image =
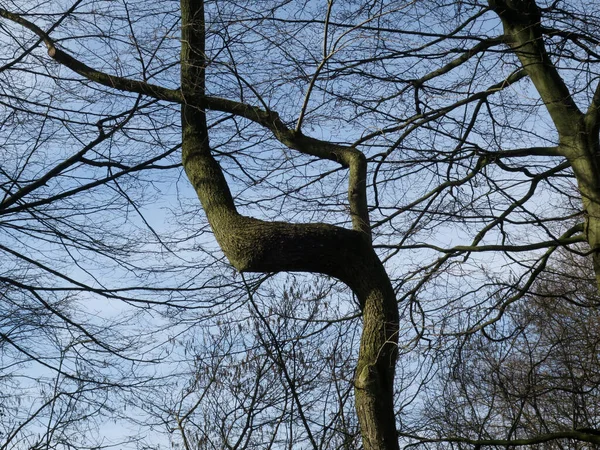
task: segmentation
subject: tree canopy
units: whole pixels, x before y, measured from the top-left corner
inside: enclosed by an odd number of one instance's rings
[[[579,1],[271,1],[7,0],[0,3],[0,138],[2,146],[0,173],[0,448],[96,448],[108,446],[206,448],[445,448],[594,445],[600,442],[597,408],[597,316],[600,281],[600,5]]]

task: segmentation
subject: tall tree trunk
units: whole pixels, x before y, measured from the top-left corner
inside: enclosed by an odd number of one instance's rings
[[[374,269],[372,274],[365,274],[362,280],[365,284],[363,293],[359,288],[355,291],[363,305],[363,330],[355,379],[355,388],[356,408],[365,449],[399,449],[395,422],[393,388],[395,365],[397,355],[398,311],[394,291],[380,262]]]
[[[395,362],[397,357],[398,323],[399,319],[396,299],[388,276],[371,243],[366,204],[365,161],[363,155],[353,149],[333,148],[319,148],[321,142],[280,130],[282,140],[289,141],[292,148],[302,147],[306,153],[336,160],[350,169],[349,186],[349,200],[351,204],[353,230],[320,223],[296,224],[281,222],[267,222],[239,214],[220,166],[211,154],[205,110],[184,103],[182,107],[182,157],[184,169],[200,200],[220,247],[236,269],[248,272],[270,272],[293,271],[320,273],[334,277],[347,284],[358,297],[363,313],[363,330],[355,379],[356,408],[365,450],[398,450],[398,444],[393,403]],[[206,59],[204,53],[204,20],[203,3],[195,0],[181,0],[182,22],[181,83],[183,97],[198,99],[204,95]]]
[[[502,21],[505,41],[512,49],[521,62],[523,68],[535,86],[556,128],[559,138],[559,153],[568,159],[576,176],[585,214],[585,234],[591,250],[598,288],[600,289],[600,149],[599,140],[600,118],[600,82],[587,112],[583,113],[579,108],[547,51],[543,40],[541,10],[534,0],[488,0],[489,7],[496,12]]]
[[[600,147],[598,143],[598,130],[590,130],[582,124],[580,131],[574,139],[568,140],[562,145],[566,147],[565,152],[573,168],[582,198],[585,220],[584,232],[592,253],[593,263],[598,288],[600,291]]]

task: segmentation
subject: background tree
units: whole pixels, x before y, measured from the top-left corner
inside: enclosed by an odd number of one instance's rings
[[[9,157],[3,170],[2,251],[14,262],[3,282],[28,300],[40,298],[53,319],[78,331],[76,340],[62,343],[56,358],[91,338],[94,350],[133,364],[132,381],[109,386],[122,394],[137,386],[132,398],[143,398],[158,377],[148,367],[158,360],[182,399],[211,386],[182,383],[178,368],[196,364],[184,347],[218,320],[230,324],[239,314],[267,325],[251,300],[282,279],[275,277],[263,282],[233,275],[223,256],[240,272],[302,272],[326,274],[349,288],[339,310],[317,319],[303,312],[303,320],[356,324],[357,308],[362,312],[363,329],[354,382],[354,400],[365,448],[397,448],[396,427],[404,436],[436,375],[436,364],[467,335],[488,334],[527,299],[559,248],[591,254],[598,274],[598,101],[597,9],[579,2],[431,2],[262,2],[232,1],[147,4],[143,2],[6,3],[1,10],[3,38],[4,139]],[[115,328],[85,313],[77,301],[69,304],[73,320],[46,300],[57,292],[56,301],[108,298],[138,321],[119,321],[121,335],[101,334]],[[328,422],[303,420],[300,411],[314,399],[296,395],[291,402],[298,414],[303,443],[312,448],[324,443]],[[167,231],[145,205],[161,203],[181,222]],[[179,164],[172,158],[181,148],[185,170],[206,216],[190,203],[190,188],[179,180]],[[260,343],[273,369],[289,347],[275,341]],[[540,434],[531,441],[569,437],[596,443],[596,435],[571,430],[574,434]],[[183,401],[166,412],[181,421],[197,409]],[[339,434],[341,445],[353,445],[353,431]],[[167,423],[157,401],[151,414]],[[207,218],[221,251],[208,239]],[[42,360],[11,344],[28,361]],[[184,444],[191,425],[179,423]],[[115,375],[97,371],[92,383]],[[139,339],[139,320],[151,334]],[[425,426],[416,442],[425,442],[430,437]],[[289,388],[294,378],[286,375],[278,380]],[[476,444],[470,435],[452,438]],[[397,353],[399,376],[393,386]],[[434,438],[452,440],[441,431]],[[136,345],[121,345],[126,336]],[[115,417],[113,405],[106,416]]]
[[[595,444],[579,440],[577,433],[596,434],[600,425],[597,406],[600,386],[598,376],[598,296],[591,258],[563,253],[558,263],[537,280],[526,301],[505,314],[501,321],[484,334],[465,335],[458,341],[453,353],[439,362],[439,371],[443,374],[431,389],[430,400],[425,403],[421,420],[415,423],[415,432],[421,425],[435,429],[441,443],[450,435],[466,437],[472,441],[487,440],[491,446],[502,447],[502,440],[529,440],[531,447],[550,449],[575,448],[595,448]],[[531,438],[562,434],[564,440]],[[462,447],[458,438],[456,445]]]

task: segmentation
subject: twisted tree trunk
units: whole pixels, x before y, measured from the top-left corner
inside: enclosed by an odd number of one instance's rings
[[[308,138],[286,129],[280,122],[274,130],[280,140],[290,147],[302,152],[336,161],[350,169],[348,196],[352,216],[353,230],[321,223],[299,224],[262,221],[239,214],[221,169],[211,153],[205,112],[202,108],[184,103],[182,107],[182,154],[185,171],[199,198],[218,242],[228,259],[237,270],[249,272],[270,272],[293,271],[319,273],[335,277],[349,286],[358,297],[363,313],[363,330],[355,379],[356,408],[365,450],[398,450],[393,403],[394,372],[397,353],[398,308],[390,280],[372,246],[366,204],[366,162],[363,155],[355,149],[341,147]],[[182,20],[181,83],[184,98],[197,99],[204,95],[205,76],[204,37],[204,17],[202,1],[181,0]]]

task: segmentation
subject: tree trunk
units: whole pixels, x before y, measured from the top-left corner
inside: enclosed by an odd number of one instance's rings
[[[503,24],[505,42],[512,48],[542,99],[559,135],[559,153],[568,159],[576,176],[585,214],[585,234],[591,250],[598,288],[600,291],[600,148],[599,141],[600,119],[600,83],[597,88],[589,108],[585,114],[580,110],[545,47],[542,31],[542,13],[535,0],[488,0],[489,7],[497,13]]]
[[[361,430],[364,448],[369,450],[380,449],[399,449],[395,422],[393,388],[395,365],[397,354],[398,312],[394,292],[381,262],[371,275],[365,273],[361,281],[365,282],[363,300],[360,291],[356,292],[363,305],[363,330],[355,379],[355,394],[356,408]]]
[[[396,299],[388,276],[371,243],[366,206],[365,159],[354,149],[339,149],[319,148],[319,141],[309,140],[308,152],[331,159],[332,155],[351,170],[349,196],[355,229],[351,230],[323,223],[296,224],[281,222],[267,222],[239,214],[220,166],[211,154],[205,110],[183,103],[182,108],[182,157],[184,169],[200,200],[219,245],[228,259],[237,270],[249,272],[270,272],[293,271],[319,273],[337,278],[349,286],[358,298],[363,312],[363,330],[355,379],[356,408],[365,450],[398,450],[393,403],[394,374],[397,355],[398,325],[399,318]],[[184,97],[197,99],[204,95],[205,60],[204,49],[204,15],[202,2],[193,0],[181,0],[182,19],[181,88]],[[308,140],[299,136],[299,140]]]
[[[578,182],[578,187],[582,197],[585,224],[584,232],[592,253],[593,263],[598,288],[600,291],[600,147],[598,143],[598,130],[587,130],[583,128],[576,138],[565,143],[565,153],[568,157]]]

